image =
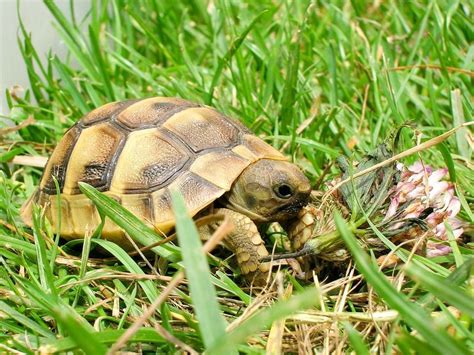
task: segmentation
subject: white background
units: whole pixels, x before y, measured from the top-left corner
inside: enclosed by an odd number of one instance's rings
[[[8,108],[5,98],[5,90],[17,85],[26,88],[30,87],[25,66],[22,59],[17,40],[19,32],[19,23],[17,11],[17,0],[0,0],[0,110],[0,114],[4,115],[8,114]],[[60,56],[64,55],[65,51],[64,45],[61,41],[52,24],[54,20],[49,11],[41,0],[20,0],[20,14],[23,22],[28,32],[32,33],[32,41],[41,58],[46,62],[47,58],[47,53],[49,49]],[[90,8],[90,0],[74,0],[76,18],[79,22]],[[69,0],[56,0],[55,3],[63,12],[69,18]]]

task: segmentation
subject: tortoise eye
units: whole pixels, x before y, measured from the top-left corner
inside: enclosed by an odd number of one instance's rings
[[[278,197],[285,199],[289,199],[293,195],[293,191],[292,187],[286,184],[282,184],[275,186],[274,191]]]

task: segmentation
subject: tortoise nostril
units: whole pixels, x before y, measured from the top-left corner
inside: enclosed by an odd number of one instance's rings
[[[298,190],[302,193],[307,193],[311,192],[311,186],[309,182],[305,182],[307,183],[300,184],[298,188]]]

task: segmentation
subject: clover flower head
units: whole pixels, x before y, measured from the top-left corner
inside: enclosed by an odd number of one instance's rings
[[[407,168],[402,164],[397,164],[397,168],[400,172],[400,180],[390,193],[390,203],[385,214],[384,221],[396,216],[400,222],[392,225],[389,229],[396,229],[402,225],[404,219],[415,218],[419,218],[426,211],[433,211],[423,218],[434,238],[440,241],[446,241],[448,238],[445,222],[449,224],[453,232],[454,238],[459,238],[463,232],[463,223],[456,216],[460,212],[461,204],[459,199],[455,194],[454,185],[446,179],[449,170],[445,168],[434,170],[430,165],[425,165],[421,162],[417,162]],[[427,256],[431,257],[435,256],[446,255],[451,251],[450,247],[442,243],[431,240],[427,242]]]

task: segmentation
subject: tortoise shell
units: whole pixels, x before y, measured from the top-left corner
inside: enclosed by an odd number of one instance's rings
[[[176,98],[157,97],[145,99],[109,103],[90,112],[67,131],[55,149],[47,163],[38,191],[24,205],[22,215],[27,224],[31,225],[31,203],[35,202],[44,208],[47,217],[53,226],[57,225],[57,191],[54,183],[53,176],[58,180],[61,197],[61,235],[67,239],[82,238],[85,233],[91,233],[99,224],[100,218],[95,206],[79,189],[78,182],[85,182],[117,200],[127,209],[153,227],[165,233],[174,227],[175,221],[171,205],[170,191],[178,190],[184,197],[188,211],[193,216],[211,204],[231,188],[233,183],[246,167],[260,159],[287,160],[282,154],[250,132],[245,126],[209,107]],[[102,231],[103,237],[119,242],[124,236],[122,230],[108,219]]]

